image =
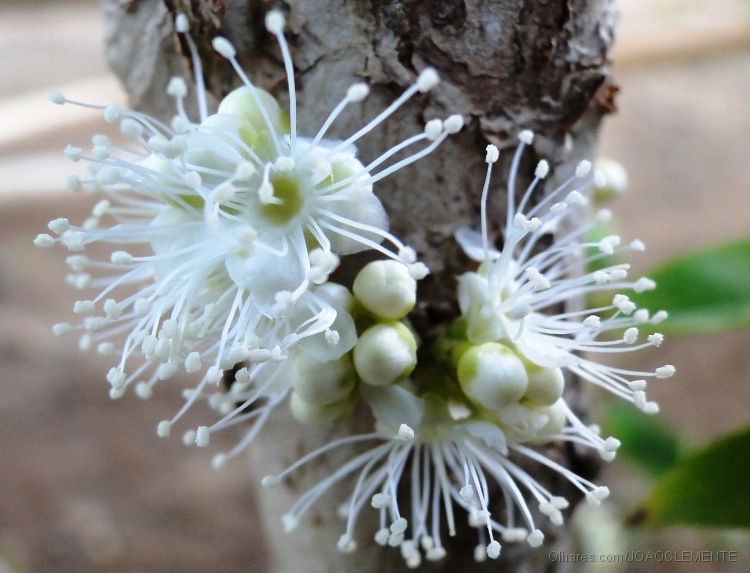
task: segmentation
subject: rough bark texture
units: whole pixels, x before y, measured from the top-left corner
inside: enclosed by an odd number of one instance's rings
[[[484,170],[484,148],[488,139],[502,148],[514,145],[520,129],[533,129],[538,136],[525,158],[529,174],[540,157],[548,158],[554,170],[547,187],[567,175],[564,166],[592,156],[600,117],[612,109],[613,86],[607,80],[615,14],[612,0],[300,0],[276,3],[257,0],[105,0],[108,17],[108,57],[127,88],[133,106],[165,118],[172,114],[171,102],[163,95],[171,74],[189,74],[187,51],[173,32],[172,22],[175,11],[186,12],[207,73],[208,88],[219,98],[238,82],[229,65],[210,49],[210,39],[219,32],[229,38],[236,47],[250,78],[286,102],[286,84],[275,40],[263,29],[263,16],[270,7],[281,7],[288,16],[287,35],[296,67],[299,133],[314,133],[351,83],[366,80],[373,92],[361,105],[351,107],[334,125],[331,137],[347,136],[389,104],[426,66],[436,67],[444,81],[429,95],[415,98],[393,119],[359,142],[359,155],[367,162],[392,145],[422,130],[426,120],[460,112],[469,124],[431,156],[378,183],[376,191],[387,209],[393,232],[415,248],[433,272],[420,286],[420,305],[414,320],[423,338],[429,339],[432,325],[455,311],[455,277],[467,268],[468,260],[461,255],[451,235],[461,225],[476,225]],[[292,536],[282,533],[279,518],[299,493],[340,463],[334,457],[278,488],[261,492],[264,523],[275,572],[401,571],[404,566],[397,551],[376,547],[365,523],[356,533],[361,548],[353,555],[340,555],[334,546],[344,527],[335,515],[337,500],[316,506]],[[288,418],[280,408],[252,451],[256,476],[274,473],[317,446],[343,434],[371,429],[367,416],[356,417],[333,428],[310,431]],[[542,550],[505,544],[500,561],[477,566],[471,559],[476,538],[473,530],[460,532],[444,562],[422,566],[428,571],[534,571],[557,570],[546,556],[567,542],[564,533],[550,533]],[[494,178],[492,220],[501,221],[502,168]],[[571,450],[560,449],[550,452],[573,464],[588,463]],[[574,404],[579,401],[575,384],[570,384],[567,399]],[[347,281],[346,264],[337,280]]]

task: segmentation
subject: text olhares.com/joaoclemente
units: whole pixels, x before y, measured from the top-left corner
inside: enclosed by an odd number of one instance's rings
[[[629,551],[622,554],[607,554],[573,553],[561,551],[554,551],[549,553],[549,560],[553,562],[623,563],[642,562],[675,562],[696,563],[719,562],[737,562],[738,554],[736,550],[670,550],[666,551]]]

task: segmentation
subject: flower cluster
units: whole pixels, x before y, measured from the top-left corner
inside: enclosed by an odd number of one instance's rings
[[[171,80],[167,92],[175,99],[176,114],[168,125],[141,113],[112,106],[89,106],[53,93],[51,101],[97,108],[139,147],[137,151],[120,148],[98,135],[90,153],[68,146],[66,156],[87,162],[88,177],[70,176],[69,186],[103,196],[80,228],[58,218],[34,242],[44,248],[60,242],[70,250],[71,285],[99,289],[96,297],[74,303],[82,323],[54,325],[56,335],[81,332],[80,347],[118,358],[107,376],[115,399],[133,385],[138,396],[148,399],[157,383],[183,372],[196,375],[197,384],[184,391],[185,404],[173,418],[158,423],[157,433],[164,438],[193,402],[204,399],[218,414],[217,422],[186,431],[184,442],[206,447],[212,433],[230,426],[243,426],[245,435],[232,449],[214,456],[215,467],[244,450],[279,404],[287,402],[297,422],[311,425],[338,422],[363,404],[376,419],[372,433],[345,437],[305,455],[285,471],[262,480],[265,487],[277,486],[293,471],[335,448],[356,445],[357,454],[298,498],[282,520],[291,532],[314,503],[349,479],[351,490],[342,512],[347,522],[338,545],[341,551],[355,550],[357,520],[368,505],[380,516],[375,542],[399,548],[409,567],[445,557],[444,528],[454,536],[461,510],[478,533],[475,559],[498,558],[502,542],[525,542],[535,548],[543,542],[539,513],[558,526],[571,501],[550,491],[524,468],[530,461],[557,473],[596,506],[610,493],[545,456],[537,446],[566,441],[596,451],[605,462],[614,459],[620,442],[583,423],[566,402],[565,381],[575,376],[624,398],[648,414],[659,409],[646,395],[647,379],[673,376],[670,364],[649,372],[623,370],[595,360],[597,354],[625,352],[662,344],[661,334],[640,335],[644,326],[657,325],[667,314],[638,308],[625,294],[655,288],[648,278],[628,279],[628,264],[608,264],[606,256],[644,248],[638,240],[624,246],[616,235],[589,241],[590,228],[610,216],[603,210],[589,223],[577,224],[592,184],[603,177],[584,160],[571,177],[536,201],[534,197],[551,170],[546,160],[538,163],[533,180],[516,203],[521,156],[534,134],[523,130],[511,163],[501,250],[490,245],[487,208],[492,168],[500,155],[496,146],[487,147],[488,168],[481,201],[481,230],[460,229],[455,237],[466,255],[479,265],[458,278],[459,318],[442,326],[431,346],[424,348],[408,317],[417,302],[417,282],[429,272],[411,249],[388,231],[388,218],[372,187],[381,179],[428,154],[463,126],[461,116],[427,122],[424,129],[365,165],[357,158],[354,144],[397,111],[413,95],[430,91],[439,80],[429,67],[391,105],[346,140],[326,140],[328,129],[347,106],[368,96],[367,85],[353,84],[313,137],[298,135],[294,72],[280,12],[268,13],[265,26],[278,39],[289,86],[289,114],[245,75],[228,40],[215,38],[213,48],[230,62],[243,83],[209,115],[199,58],[184,15],[175,20],[193,55],[200,118],[191,121],[183,105],[189,88],[181,78]],[[386,258],[365,264],[349,287],[329,281],[342,256],[373,249]],[[116,245],[109,261],[91,260],[83,251],[92,243]],[[606,303],[581,307],[607,293]],[[608,185],[613,194],[621,185],[622,177]],[[415,144],[420,149],[396,161]]]
[[[525,542],[536,548],[545,538],[535,519],[531,504],[554,525],[561,525],[570,500],[552,493],[518,464],[509,453],[551,469],[577,488],[590,504],[597,505],[610,494],[608,489],[582,478],[534,448],[553,442],[569,442],[595,450],[604,461],[612,461],[621,442],[614,437],[601,437],[597,427],[584,425],[564,399],[565,378],[573,374],[630,401],[646,413],[658,412],[657,404],[646,397],[646,377],[667,378],[675,373],[670,364],[651,372],[625,371],[589,359],[600,352],[625,352],[661,344],[663,336],[653,333],[638,345],[638,326],[658,324],[667,314],[638,309],[622,291],[639,292],[656,286],[648,278],[627,281],[627,264],[614,264],[595,271],[571,274],[619,251],[643,249],[639,241],[621,247],[619,237],[609,236],[595,243],[586,241],[589,228],[610,216],[600,212],[591,223],[565,230],[575,209],[587,205],[587,198],[572,186],[591,187],[590,164],[584,161],[576,167],[574,175],[535,205],[529,205],[533,191],[550,171],[546,161],[538,163],[534,178],[516,207],[514,187],[524,146],[531,143],[534,135],[524,130],[512,162],[508,190],[507,216],[501,252],[490,247],[486,207],[492,166],[500,154],[492,144],[487,149],[488,171],[482,198],[482,232],[462,228],[455,234],[466,255],[480,263],[478,270],[459,276],[457,297],[462,314],[433,345],[432,353],[415,367],[410,362],[400,377],[383,376],[381,384],[362,388],[361,395],[372,410],[377,424],[376,433],[343,438],[308,455],[280,474],[267,477],[263,485],[273,486],[294,470],[334,448],[366,441],[380,442],[357,456],[302,495],[283,521],[292,530],[312,504],[345,478],[358,475],[346,507],[347,525],[338,545],[343,552],[355,549],[354,526],[367,503],[380,512],[380,527],[374,540],[383,545],[398,546],[409,567],[445,556],[440,527],[444,518],[450,536],[456,532],[455,506],[467,513],[469,525],[479,530],[475,559],[498,558],[502,542]],[[606,290],[615,294],[610,305],[579,310],[566,307]],[[503,492],[504,519],[493,517],[492,482]],[[399,356],[398,341],[379,342],[383,356]],[[402,515],[398,499],[409,499],[409,513]],[[541,238],[555,235],[553,246],[541,247]],[[380,283],[375,279],[369,292],[380,293]],[[388,372],[388,365],[379,365],[380,371]]]
[[[86,162],[88,177],[69,176],[68,186],[102,196],[83,225],[77,228],[61,217],[49,223],[52,234],[39,234],[34,243],[44,248],[61,242],[71,253],[69,282],[79,289],[100,288],[95,298],[75,302],[74,313],[84,316],[81,324],[60,323],[53,330],[59,335],[82,331],[80,346],[119,358],[108,374],[113,399],[119,397],[133,384],[139,397],[148,398],[157,382],[171,378],[181,370],[190,374],[205,373],[196,387],[186,392],[186,404],[173,419],[159,423],[159,435],[168,436],[172,426],[195,400],[216,390],[224,371],[239,363],[247,363],[249,380],[237,388],[254,387],[253,393],[235,391],[245,404],[263,397],[274,405],[288,389],[266,381],[267,362],[283,362],[291,349],[307,338],[322,338],[340,354],[351,349],[353,330],[326,283],[342,256],[364,250],[377,250],[404,268],[416,280],[429,272],[413,250],[388,231],[388,218],[372,187],[376,182],[430,153],[463,125],[460,115],[427,122],[424,131],[407,139],[364,166],[356,156],[355,143],[385,121],[415,94],[429,92],[439,81],[435,71],[427,67],[404,93],[366,125],[343,141],[324,139],[331,125],[348,105],[362,101],[370,92],[366,84],[353,84],[313,138],[297,134],[294,76],[281,13],[274,11],[267,14],[266,27],[278,39],[289,83],[290,114],[285,114],[273,97],[253,84],[237,63],[234,49],[225,38],[214,38],[213,47],[232,64],[244,84],[221,100],[216,113],[208,114],[200,63],[184,14],[176,18],[176,30],[184,35],[193,55],[200,120],[191,121],[183,105],[188,89],[183,79],[173,77],[166,92],[175,100],[176,114],[168,125],[146,115],[112,105],[96,106],[71,101],[56,93],[49,97],[56,104],[71,103],[100,110],[108,123],[120,122],[121,132],[135,143],[138,149],[121,149],[104,136],[95,136],[91,153],[69,146],[64,153],[72,160]],[[109,261],[92,260],[83,252],[92,242],[115,245]],[[187,439],[206,446],[209,433],[229,423],[225,420],[189,433]],[[220,392],[210,403],[226,410],[229,403]],[[396,161],[392,158],[421,144],[418,150]],[[121,333],[127,334],[121,348],[114,342]]]

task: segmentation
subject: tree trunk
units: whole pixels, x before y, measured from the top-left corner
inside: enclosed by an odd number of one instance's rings
[[[529,175],[539,158],[546,158],[554,169],[547,188],[568,174],[554,167],[592,157],[600,118],[611,109],[615,87],[607,80],[615,19],[614,0],[298,0],[276,3],[259,0],[104,0],[108,16],[108,58],[124,83],[135,107],[168,119],[174,111],[164,92],[172,74],[189,75],[190,63],[171,25],[176,10],[186,13],[206,71],[208,88],[218,99],[238,82],[228,64],[209,47],[211,38],[220,33],[232,41],[250,78],[285,102],[288,98],[276,40],[264,30],[263,15],[274,3],[287,13],[287,34],[296,71],[299,134],[314,134],[351,83],[364,80],[373,87],[370,96],[335,121],[330,137],[346,137],[387,106],[427,65],[438,69],[443,82],[429,94],[412,99],[396,116],[357,144],[365,164],[393,145],[421,131],[428,119],[460,113],[468,123],[458,135],[450,137],[434,154],[379,182],[375,189],[389,215],[393,232],[416,250],[432,272],[421,284],[414,323],[424,339],[429,339],[431,325],[455,312],[455,279],[468,265],[452,237],[459,226],[477,226],[485,167],[483,150],[488,140],[502,148],[515,146],[517,132],[531,128],[536,134],[533,149],[525,154]],[[357,530],[358,551],[350,555],[339,554],[334,546],[344,527],[335,514],[338,500],[322,500],[290,536],[281,532],[280,517],[296,496],[338,464],[334,456],[322,464],[306,468],[285,485],[261,492],[261,514],[276,573],[405,571],[398,550],[377,547],[364,526]],[[256,477],[277,472],[304,453],[340,435],[371,430],[371,421],[363,414],[333,428],[312,431],[295,421],[280,407],[253,447],[253,464]],[[472,558],[475,532],[459,532],[457,544],[444,561],[422,567],[431,571],[559,571],[547,556],[567,543],[565,529],[550,533],[542,549],[505,544],[500,563],[474,564]],[[500,222],[504,202],[503,169],[498,169],[492,183],[491,220]],[[576,451],[564,451],[572,463],[578,463]],[[336,280],[347,281],[346,263]],[[568,393],[568,404],[581,401]],[[569,384],[569,393],[577,393],[576,384]],[[528,468],[537,475],[542,468]]]

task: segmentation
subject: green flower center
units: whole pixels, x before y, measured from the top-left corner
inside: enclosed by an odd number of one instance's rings
[[[304,199],[299,180],[294,174],[286,173],[278,173],[270,176],[270,181],[274,190],[274,197],[280,201],[279,203],[272,203],[259,206],[259,210],[261,215],[272,224],[280,226],[285,224],[301,212],[304,203]]]

